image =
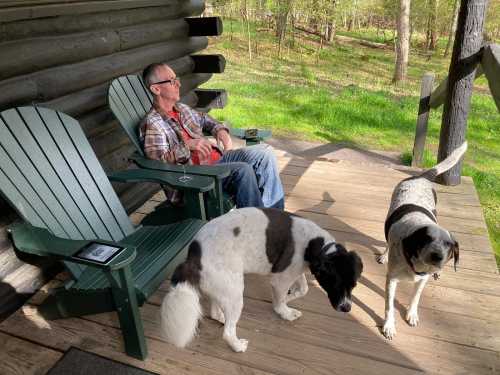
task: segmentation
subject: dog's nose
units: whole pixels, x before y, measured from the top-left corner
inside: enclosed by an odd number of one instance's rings
[[[351,309],[351,305],[352,304],[346,303],[339,305],[339,310],[342,312],[346,313],[350,311]]]
[[[444,258],[442,254],[440,253],[434,252],[432,253],[431,254],[431,261],[435,263],[441,262],[443,259]]]

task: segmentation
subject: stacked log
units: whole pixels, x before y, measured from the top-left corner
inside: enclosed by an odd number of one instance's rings
[[[63,0],[2,1],[0,8],[0,111],[16,106],[35,105],[49,107],[69,114],[79,120],[105,170],[110,171],[129,167],[128,157],[133,151],[131,144],[107,106],[107,89],[112,79],[125,74],[138,73],[149,63],[163,61],[169,63],[181,79],[183,99],[190,104],[195,104],[197,100],[195,89],[211,77],[211,72],[204,72],[190,56],[205,49],[208,43],[207,36],[221,31],[220,19],[189,20],[204,12],[204,0],[107,0],[99,1]],[[0,200],[0,319],[10,312],[52,275],[52,262],[31,260],[35,267],[16,258],[5,228],[18,218],[6,202]],[[152,184],[120,184],[114,186],[128,212],[134,210],[160,188]]]

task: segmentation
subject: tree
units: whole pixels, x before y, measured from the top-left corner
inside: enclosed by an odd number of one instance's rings
[[[437,16],[439,4],[439,0],[429,0],[429,8],[427,25],[426,40],[426,50],[435,50],[436,48],[438,36],[438,21]]]
[[[249,59],[251,62],[252,58],[251,38],[249,12],[247,5],[247,0],[243,0],[241,4],[241,6],[240,10],[243,20],[246,21],[247,35],[248,45],[248,49]]]
[[[290,12],[292,5],[292,0],[277,0],[275,17],[276,19],[276,36],[278,40],[278,56],[282,55],[281,54],[281,49],[284,42],[288,20],[288,16]]]
[[[456,32],[458,16],[459,12],[459,0],[455,0],[454,3],[454,8],[449,31],[448,39],[445,51],[443,57],[447,57],[453,41],[454,40],[454,36]]]
[[[327,24],[326,34],[325,36],[327,41],[332,42],[336,32],[336,24],[335,9],[337,4],[337,0],[330,0],[327,12],[328,17]]]
[[[394,84],[400,81],[405,81],[407,77],[407,70],[409,55],[410,20],[410,12],[411,0],[400,0],[400,9],[397,21],[397,29],[396,58],[395,70],[393,80]]]
[[[459,14],[457,30],[448,76],[447,94],[444,102],[438,154],[438,162],[442,161],[454,150],[462,144],[465,139],[467,124],[467,117],[470,106],[473,84],[478,64],[480,62],[485,16],[488,0],[462,0]],[[461,162],[451,169],[438,177],[438,181],[447,185],[456,185],[460,183]]]

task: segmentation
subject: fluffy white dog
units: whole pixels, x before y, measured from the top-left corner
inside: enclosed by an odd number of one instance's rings
[[[165,338],[178,347],[184,347],[192,340],[196,333],[198,322],[202,315],[199,299],[199,291],[208,296],[211,303],[211,317],[224,324],[223,338],[235,352],[245,352],[249,341],[237,337],[236,328],[243,306],[244,273],[271,274],[272,295],[274,311],[284,319],[292,321],[300,317],[302,312],[287,306],[288,302],[307,293],[308,287],[304,272],[308,266],[327,295],[333,307],[338,311],[347,312],[351,310],[351,292],[360,276],[363,266],[360,257],[354,252],[349,252],[327,232],[312,222],[298,216],[276,209],[243,208],[234,210],[207,223],[195,237],[190,245],[187,260],[177,267],[173,275],[171,291],[164,298],[161,309],[162,332]]]

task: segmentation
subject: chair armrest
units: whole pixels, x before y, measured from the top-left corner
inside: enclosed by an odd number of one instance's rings
[[[203,176],[189,175],[191,179],[185,182],[179,181],[179,177],[183,176],[182,167],[181,171],[176,173],[169,173],[161,170],[149,169],[131,169],[108,174],[108,178],[112,181],[123,182],[152,182],[169,185],[170,186],[180,190],[194,190],[200,192],[206,192],[214,189],[215,184],[212,178]]]
[[[136,247],[110,241],[97,239],[95,240],[76,240],[66,239],[53,235],[46,229],[36,227],[26,223],[18,223],[9,227],[8,230],[12,238],[15,248],[23,252],[40,256],[50,256],[62,260],[103,269],[114,270],[122,268],[130,264],[136,258]],[[116,255],[108,264],[101,264],[73,256],[81,249],[92,242],[96,242],[123,247],[120,254]]]
[[[181,165],[171,164],[157,160],[149,159],[136,153],[129,157],[135,163],[142,168],[165,171],[166,172],[183,173],[183,168]],[[219,179],[229,176],[230,170],[228,166],[220,165],[203,166],[191,165],[185,165],[185,170],[186,174],[192,175],[213,177]]]

